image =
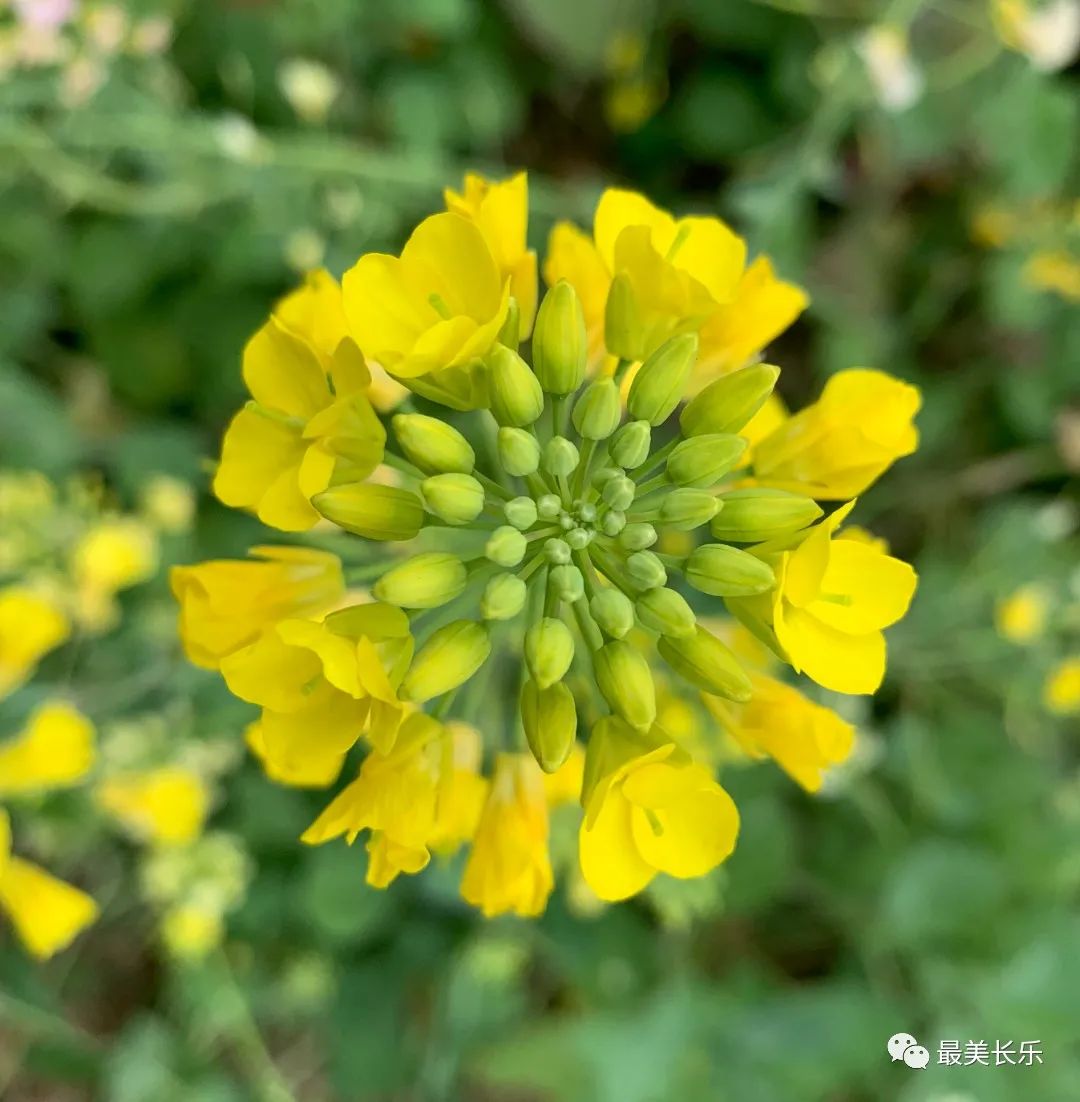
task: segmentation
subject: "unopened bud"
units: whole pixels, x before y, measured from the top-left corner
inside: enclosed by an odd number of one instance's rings
[[[498,430],[497,439],[497,451],[500,465],[506,473],[518,477],[522,477],[532,474],[538,469],[540,457],[540,444],[532,434],[523,428],[503,427]]]
[[[627,401],[628,410],[634,418],[646,420],[655,427],[666,420],[674,410],[683,396],[697,357],[699,341],[697,334],[692,332],[676,336],[668,340],[647,358],[632,382]]]
[[[470,473],[475,467],[475,452],[464,436],[449,424],[436,418],[418,414],[398,414],[393,417],[392,424],[397,440],[408,459],[424,471],[434,473]]]
[[[516,528],[509,525],[497,527],[485,543],[485,556],[491,561],[503,567],[512,567],[520,563],[527,548],[527,538]]]
[[[643,589],[649,589],[665,585],[667,580],[666,570],[660,559],[652,551],[642,550],[630,555],[627,560],[627,568],[633,580]]]
[[[619,510],[609,510],[604,516],[600,523],[600,527],[604,534],[613,537],[618,535],[626,526],[626,517],[625,513]]]
[[[720,508],[717,498],[707,491],[683,487],[675,489],[666,494],[660,506],[660,520],[664,528],[679,531],[690,531],[708,522],[716,515]]]
[[[551,538],[544,543],[544,555],[548,562],[554,565],[561,565],[571,562],[571,548],[563,539]]]
[[[532,498],[520,496],[506,503],[503,510],[506,520],[514,527],[523,531],[531,527],[537,521],[538,513],[536,502]]]
[[[623,425],[615,434],[610,447],[611,459],[625,469],[631,470],[641,465],[647,459],[651,445],[651,429],[648,420],[636,420]]]
[[[576,740],[577,718],[573,695],[566,685],[557,682],[542,690],[535,681],[529,680],[523,684],[520,702],[520,713],[527,741],[536,761],[545,772],[552,773],[562,766],[568,758]]]
[[[585,376],[587,353],[587,336],[583,310],[574,287],[568,281],[560,280],[548,291],[540,305],[533,334],[532,349],[535,372],[543,389],[552,395],[567,395],[577,390]]]
[[[470,523],[483,511],[485,496],[483,487],[472,475],[457,473],[446,473],[429,477],[422,482],[421,491],[427,510],[450,525],[460,525]]]
[[[780,373],[779,368],[766,364],[754,364],[714,380],[687,404],[680,415],[680,426],[684,436],[691,437],[705,434],[736,433],[746,425],[758,411],[772,392]]]
[[[546,520],[552,520],[559,516],[562,509],[562,501],[558,494],[544,494],[537,501],[537,508],[539,517]]]
[[[555,436],[545,445],[542,455],[542,466],[546,472],[556,477],[569,475],[577,468],[580,458],[578,449],[570,440],[562,436]]]
[[[489,395],[492,413],[500,424],[521,427],[529,425],[538,419],[544,408],[544,397],[539,381],[528,365],[517,352],[501,344],[496,344],[489,354],[487,360],[489,383]]]
[[[659,653],[673,670],[698,688],[740,703],[748,701],[752,694],[751,682],[733,652],[715,637],[699,625],[693,635],[682,637],[662,636],[657,644]]]
[[[565,540],[572,550],[581,551],[592,542],[593,534],[591,531],[580,527],[573,527],[566,533]]]
[[[611,588],[603,590],[592,597],[589,607],[594,620],[607,635],[617,639],[623,638],[634,626],[634,606],[630,599],[619,590]]]
[[[497,337],[498,342],[514,350],[518,348],[521,338],[521,311],[517,299],[511,295],[509,299],[506,317]]]
[[[677,445],[668,459],[666,468],[668,476],[676,485],[701,488],[711,486],[722,477],[737,468],[747,448],[747,441],[738,435],[710,434],[690,438]]]
[[[741,597],[755,595],[771,589],[775,583],[775,576],[769,564],[746,551],[723,544],[706,544],[695,549],[689,557],[684,568],[684,574],[688,583],[701,592],[720,597]]]
[[[592,484],[596,489],[600,489],[611,479],[617,477],[622,476],[624,472],[620,468],[607,466],[598,469],[593,475],[591,480]]]
[[[658,535],[653,525],[645,522],[635,522],[626,525],[618,537],[619,545],[629,551],[645,550],[657,543]]]
[[[457,620],[437,630],[417,652],[402,682],[400,693],[407,699],[420,703],[450,691],[471,678],[486,660],[492,646],[486,628],[481,624],[467,620]]]
[[[656,720],[656,699],[653,678],[646,659],[639,651],[624,640],[612,640],[596,651],[593,657],[597,683],[605,699],[614,712],[636,729],[647,730]]]
[[[684,598],[678,592],[666,587],[659,587],[650,590],[639,597],[635,603],[635,610],[638,618],[644,626],[663,635],[681,638],[693,634],[696,627],[696,619],[693,610]]]
[[[433,608],[441,606],[459,596],[465,587],[467,578],[466,568],[459,558],[451,554],[440,552],[431,552],[417,555],[390,569],[379,578],[372,588],[373,595],[380,601],[404,608]]]
[[[601,494],[602,500],[613,509],[624,512],[633,503],[636,492],[636,486],[633,480],[623,475],[619,475],[609,480],[604,484]]]
[[[567,564],[553,566],[549,573],[549,583],[561,601],[568,603],[572,603],[580,599],[584,594],[584,581],[582,573],[576,566]]]
[[[622,413],[622,404],[618,387],[612,378],[593,381],[582,392],[575,403],[572,413],[572,423],[583,438],[597,441],[607,439],[619,425]]]
[[[644,341],[635,294],[629,277],[621,271],[614,278],[610,286],[605,308],[605,346],[611,354],[628,361],[636,361],[642,358]]]
[[[755,543],[796,533],[807,527],[822,515],[823,510],[809,497],[779,489],[749,488],[729,492],[721,496],[722,509],[712,523],[711,530],[714,537],[725,542]]]
[[[527,585],[521,578],[510,574],[498,574],[487,583],[481,599],[480,607],[482,618],[489,620],[510,620],[519,613],[524,606],[527,594]]]
[[[572,635],[563,620],[545,616],[526,631],[524,646],[526,663],[539,688],[544,689],[562,680],[574,657],[574,644]]]
[[[375,540],[388,541],[407,541],[417,535],[423,522],[424,512],[423,503],[418,495],[404,489],[371,483],[351,483],[334,487],[315,495],[311,500],[314,507],[322,516],[350,532]]]

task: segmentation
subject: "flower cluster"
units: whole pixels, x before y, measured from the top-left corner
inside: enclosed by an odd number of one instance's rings
[[[356,743],[367,743],[359,772],[303,836],[309,844],[368,831],[368,881],[379,887],[469,843],[461,894],[485,913],[539,914],[552,890],[548,809],[568,799],[581,802],[580,872],[602,900],[633,896],[659,873],[686,879],[710,872],[734,850],[740,817],[707,755],[665,728],[666,699],[706,713],[753,757],[770,756],[809,790],[851,750],[853,731],[843,720],[772,674],[781,662],[837,693],[874,693],[885,674],[884,630],[903,616],[915,590],[915,573],[864,532],[843,526],[858,494],[916,445],[917,390],[874,369],[836,374],[817,403],[790,417],[773,391],[780,370],[757,360],[758,352],[799,314],[806,299],[716,217],[675,218],[638,195],[612,189],[599,200],[592,236],[566,223],[554,227],[544,268],[549,288],[537,307],[537,257],[526,247],[526,181],[521,175],[499,184],[468,176],[462,193],[447,192],[448,210],[423,220],[398,256],[365,254],[338,284],[319,272],[247,344],[242,370],[252,398],[228,428],[214,484],[218,497],[287,532],[334,526],[357,537],[343,562],[325,549],[258,547],[251,562],[216,561],[173,571],[185,649],[196,664],[220,670],[233,693],[262,709],[247,738],[274,780],[312,786],[332,784]],[[775,657],[749,668],[710,621],[724,607]],[[387,421],[377,413],[368,390],[377,365],[410,392]],[[347,587],[374,577],[370,592]],[[826,516],[819,502],[844,502]]]

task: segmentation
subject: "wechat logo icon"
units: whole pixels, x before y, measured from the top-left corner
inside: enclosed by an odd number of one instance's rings
[[[927,1067],[930,1057],[928,1049],[923,1046],[919,1045],[915,1037],[908,1033],[897,1033],[891,1037],[887,1043],[887,1049],[894,1062],[902,1060],[907,1066],[916,1069],[923,1069]]]

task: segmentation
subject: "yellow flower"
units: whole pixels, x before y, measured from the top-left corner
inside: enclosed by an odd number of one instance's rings
[[[1023,267],[1022,278],[1027,285],[1036,289],[1052,291],[1071,302],[1080,302],[1080,261],[1064,249],[1037,251]]]
[[[200,960],[221,943],[224,931],[223,917],[219,909],[200,905],[196,903],[185,903],[167,909],[161,924],[161,937],[166,948],[172,955],[183,960]]]
[[[95,761],[94,728],[87,718],[71,706],[61,702],[51,702],[43,705],[34,712],[24,730],[13,738],[0,744],[0,797],[70,786],[85,777]]]
[[[106,779],[96,788],[95,797],[100,807],[118,821],[136,837],[145,842],[168,845],[186,844],[198,837],[202,830],[208,808],[209,794],[202,778],[185,767],[171,765],[143,772],[124,774]]]
[[[527,918],[542,913],[554,884],[548,848],[549,824],[548,810],[541,770],[529,755],[504,753],[498,756],[490,791],[483,810],[461,884],[461,892],[464,899],[481,910],[487,918],[508,912]]]
[[[151,477],[142,488],[141,495],[142,510],[147,519],[158,529],[168,533],[182,533],[190,530],[195,513],[195,496],[190,486],[182,480],[163,474],[159,474]]]
[[[218,669],[223,658],[256,640],[259,635],[283,619],[318,616],[339,603],[345,592],[340,560],[330,553],[307,548],[257,547],[250,552],[261,561],[216,560],[189,567],[174,567],[169,574],[172,591],[180,606],[179,631],[188,659],[202,668]]]
[[[1047,710],[1057,715],[1067,716],[1080,715],[1080,654],[1064,658],[1047,676],[1043,691],[1043,699]]]
[[[457,408],[474,408],[481,398],[473,364],[491,349],[506,317],[510,294],[509,281],[504,281],[482,231],[468,218],[449,212],[430,216],[415,229],[399,258],[384,254],[366,254],[343,276],[344,308],[353,335],[365,355],[416,391]]]
[[[0,908],[7,913],[18,935],[29,952],[38,959],[46,959],[69,945],[78,933],[97,918],[98,906],[89,895],[52,876],[39,867],[12,854],[10,821],[6,813],[0,808]]]
[[[831,710],[816,703],[791,686],[763,674],[752,674],[753,696],[747,704],[740,705],[709,695],[704,696],[705,704],[747,755],[753,758],[770,756],[798,783],[809,791],[817,791],[821,786],[825,770],[846,760],[854,746],[854,728]]]
[[[580,801],[584,773],[585,753],[580,744],[575,743],[564,763],[554,773],[543,773],[542,777],[548,806],[552,808],[566,804],[574,804]]]
[[[520,336],[524,341],[531,332],[537,305],[537,260],[535,252],[527,248],[528,197],[527,176],[523,171],[502,182],[489,181],[479,174],[466,173],[462,192],[458,193],[448,188],[443,191],[447,210],[469,219],[479,228],[497,265],[501,280],[510,282],[510,293],[517,302],[520,313]]]
[[[299,756],[310,756],[324,763],[336,755],[340,759],[364,732],[375,747],[385,752],[392,748],[405,708],[396,691],[412,656],[413,644],[404,612],[385,604],[367,604],[341,610],[323,621],[283,620],[252,643],[225,658],[220,668],[232,693],[263,708],[259,728],[264,760],[286,772]]]
[[[305,832],[301,840],[314,845],[345,835],[350,844],[363,829],[373,831],[368,844],[369,858],[368,883],[384,888],[401,872],[412,874],[425,868],[430,858],[430,848],[450,853],[474,833],[485,793],[485,782],[478,776],[479,748],[476,732],[462,725],[447,726],[422,713],[414,713],[404,721],[390,753],[371,752],[364,760],[357,779],[344,789]]]
[[[245,741],[252,752],[259,760],[268,778],[280,784],[289,786],[321,788],[332,784],[339,775],[345,758],[341,753],[334,751],[324,755],[315,754],[303,747],[294,753],[289,747],[283,752],[279,747],[276,756],[268,756],[260,722],[256,721],[248,725],[245,731]]]
[[[701,357],[688,394],[695,393],[718,373],[739,367],[790,324],[807,303],[803,291],[777,280],[768,258],[761,257],[746,268],[746,243],[718,218],[690,217],[677,220],[636,193],[608,188],[597,206],[592,240],[568,223],[558,223],[552,231],[543,275],[550,286],[564,278],[575,286],[584,310],[594,367],[602,362],[605,306],[613,277],[622,275],[628,284],[636,310],[635,334],[630,347],[607,350],[637,360],[644,359],[671,335],[683,331],[700,331]]]
[[[73,573],[77,586],[81,589],[110,595],[144,581],[155,572],[158,559],[157,542],[152,530],[143,522],[133,518],[125,517],[104,520],[89,530],[76,545],[73,555]]]
[[[55,602],[29,589],[19,586],[13,586],[0,590],[0,699],[4,698],[20,686],[33,672],[40,658],[69,638],[70,626],[65,615]]]
[[[286,300],[245,347],[242,374],[253,399],[232,420],[223,439],[221,460],[213,484],[215,494],[228,506],[252,509],[265,524],[287,531],[310,529],[320,519],[309,499],[329,486],[332,477],[354,482],[367,477],[381,462],[386,434],[367,397],[370,375],[356,344],[341,335],[340,291],[327,273],[316,273],[311,282]]]
[[[1008,597],[998,602],[995,611],[995,624],[998,634],[1006,640],[1020,644],[1029,643],[1044,633],[1049,609],[1049,597],[1044,588],[1034,583],[1020,587]]]
[[[829,379],[819,401],[786,420],[752,448],[751,459],[754,475],[759,484],[805,493],[824,501],[853,497],[869,487],[897,459],[912,453],[918,445],[918,434],[912,422],[922,402],[918,389],[877,370],[857,368],[841,371]]]
[[[764,556],[772,563],[777,582],[773,593],[728,602],[737,613],[741,609],[753,621],[768,623],[769,619],[776,638],[793,667],[827,689],[848,694],[873,693],[879,687],[885,672],[886,650],[882,630],[901,619],[909,607],[916,585],[916,574],[908,564],[884,554],[860,540],[832,537],[855,504],[851,501],[812,529],[795,548]]]
[[[679,878],[700,877],[724,861],[734,848],[740,821],[733,801],[705,767],[698,764],[656,727],[643,734],[615,717],[605,717],[594,726],[589,743],[584,797],[585,815],[579,837],[581,867],[586,882],[601,899],[615,902],[638,893],[660,872]]]

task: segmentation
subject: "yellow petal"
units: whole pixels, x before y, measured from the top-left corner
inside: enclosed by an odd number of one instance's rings
[[[632,806],[618,790],[612,790],[606,795],[590,827],[582,823],[579,834],[579,851],[582,874],[587,884],[601,899],[612,901],[626,899],[640,891],[653,879],[656,871],[639,853],[634,837],[631,822]]]
[[[263,407],[305,421],[331,402],[326,375],[316,354],[309,344],[286,329],[272,317],[250,340],[245,348],[242,368],[244,380],[253,398]]]
[[[249,725],[245,732],[245,742],[260,761],[268,778],[280,784],[296,787],[322,788],[332,784],[337,780],[345,760],[345,754],[333,753],[322,756],[314,755],[306,746],[301,753],[268,753],[261,723],[256,722]]]
[[[907,613],[918,581],[915,572],[910,565],[856,541],[837,539],[831,543],[828,564],[821,582],[821,597],[807,608],[824,623],[853,635],[882,629],[896,623]]]
[[[412,287],[426,296],[437,294],[453,316],[466,316],[479,323],[489,320],[498,310],[503,284],[494,259],[481,231],[469,220],[452,212],[429,216],[416,228],[403,249],[401,259]]]
[[[22,684],[42,657],[63,642],[68,636],[70,629],[69,621],[55,602],[26,588],[14,586],[0,590],[0,700]]]
[[[787,608],[775,624],[777,637],[796,670],[803,672],[820,685],[837,692],[849,694],[871,694],[878,689],[884,676],[886,660],[885,638],[880,631],[859,635],[847,634],[829,626],[804,609]]]
[[[0,796],[65,787],[78,782],[89,772],[95,760],[94,729],[89,720],[73,707],[62,703],[47,703],[33,713],[26,728],[14,738],[0,745]]]
[[[242,699],[282,713],[303,708],[310,694],[309,685],[322,678],[322,663],[313,652],[305,648],[287,645],[274,631],[222,659],[221,671],[231,692]]]
[[[366,883],[375,888],[387,888],[400,873],[413,875],[423,870],[429,862],[430,854],[426,847],[411,847],[401,845],[382,832],[373,832],[367,844],[368,858],[368,867],[366,877]]]
[[[347,326],[342,306],[341,288],[336,279],[323,268],[307,273],[303,285],[277,302],[272,313],[280,325],[311,345],[320,357],[324,370],[329,370],[336,351],[347,334]]]
[[[423,289],[413,285],[401,260],[388,255],[368,253],[362,256],[343,278],[343,304],[352,334],[366,357],[375,360],[393,375],[423,332],[438,321],[439,317]]]
[[[161,844],[185,844],[194,840],[201,832],[208,808],[209,794],[202,778],[190,770],[179,766],[167,766],[159,769],[109,778],[98,786],[95,794],[99,805],[141,840]]]
[[[733,299],[742,277],[746,254],[746,242],[719,219],[707,217],[688,217],[680,220],[676,228],[678,244],[672,256],[672,262],[693,277],[707,289],[715,304],[728,303]]]
[[[676,236],[676,223],[672,216],[654,205],[642,195],[625,190],[612,188],[603,193],[596,209],[594,220],[594,236],[599,254],[610,274],[617,270],[615,254],[616,241],[627,227],[640,226],[646,227],[653,248],[662,256],[667,252]]]
[[[78,933],[96,919],[99,908],[89,895],[47,873],[38,867],[17,857],[10,857],[0,880],[0,906],[9,914],[16,931],[30,953],[39,959],[45,959],[68,946]]]

